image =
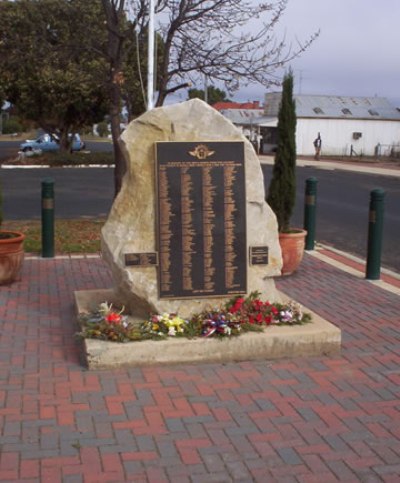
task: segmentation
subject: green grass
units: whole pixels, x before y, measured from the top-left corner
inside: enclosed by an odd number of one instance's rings
[[[77,219],[73,220],[59,219],[55,220],[55,250],[56,254],[100,253],[100,231],[106,219],[98,219]],[[3,222],[2,229],[18,231],[24,233],[26,237],[24,243],[25,253],[41,254],[42,246],[41,240],[42,236],[41,220],[19,220]]]
[[[99,164],[100,165],[112,165],[114,162],[114,154],[111,152],[92,152],[88,153],[82,152],[66,153],[59,152],[55,153],[46,153],[41,156],[43,164],[48,164],[51,166],[62,166],[85,165]]]

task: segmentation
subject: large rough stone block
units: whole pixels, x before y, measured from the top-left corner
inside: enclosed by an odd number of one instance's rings
[[[122,144],[127,160],[127,170],[121,190],[114,202],[108,219],[102,230],[102,250],[103,256],[110,266],[113,274],[116,292],[120,300],[128,307],[131,312],[145,316],[150,312],[173,312],[185,317],[209,307],[219,306],[224,300],[219,298],[168,300],[158,298],[157,267],[125,267],[125,253],[156,252],[156,234],[155,143],[162,141],[182,142],[245,141],[245,154],[247,221],[247,246],[269,246],[269,262],[267,266],[248,266],[248,292],[259,291],[265,299],[280,300],[272,276],[280,274],[282,261],[275,215],[265,201],[263,178],[259,160],[252,146],[237,128],[220,114],[201,100],[195,99],[183,103],[155,109],[144,114],[129,125],[122,135]]]

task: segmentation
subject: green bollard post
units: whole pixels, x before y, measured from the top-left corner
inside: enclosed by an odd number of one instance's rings
[[[54,257],[54,179],[48,178],[42,181],[42,257],[46,258],[50,258]]]
[[[315,241],[316,221],[316,207],[317,185],[317,178],[311,177],[306,180],[305,195],[304,218],[304,223],[303,227],[307,232],[305,243],[305,250],[314,250]]]
[[[384,203],[385,193],[383,189],[378,188],[371,191],[370,196],[369,218],[368,241],[366,272],[366,279],[371,280],[379,280],[380,276],[382,244],[384,209]]]

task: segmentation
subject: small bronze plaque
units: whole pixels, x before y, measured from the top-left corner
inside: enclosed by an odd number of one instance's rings
[[[269,261],[268,260],[268,246],[258,246],[256,247],[250,247],[249,252],[249,257],[250,265],[268,265]]]
[[[315,195],[307,195],[306,198],[306,205],[312,206],[315,205]]]
[[[43,198],[42,201],[42,208],[45,209],[54,209],[54,198]]]
[[[369,222],[372,223],[376,223],[376,212],[375,210],[371,210],[369,213]]]
[[[128,266],[158,266],[158,257],[156,252],[145,252],[143,253],[129,253],[125,254],[125,265]]]

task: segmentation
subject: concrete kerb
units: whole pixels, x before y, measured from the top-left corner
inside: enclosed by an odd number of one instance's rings
[[[312,322],[304,325],[284,326],[271,326],[261,333],[247,333],[240,336],[224,339],[195,339],[169,338],[164,341],[147,341],[119,343],[89,339],[84,339],[83,343],[85,363],[90,370],[105,369],[127,366],[205,362],[226,362],[252,360],[265,360],[306,356],[316,356],[336,354],[340,352],[341,342],[341,330],[304,307],[304,311],[312,313]],[[88,290],[75,292],[75,302],[77,314],[91,311],[104,301],[117,304],[117,299],[114,290]],[[282,293],[283,300],[288,298]]]
[[[400,288],[394,285],[381,280],[367,280],[365,277],[365,271],[361,271],[320,252],[321,249],[336,253],[341,256],[364,266],[366,261],[355,256],[329,246],[321,244],[318,244],[315,250],[305,251],[310,255],[324,262],[356,277],[360,279],[364,279],[368,283],[372,283],[380,288],[400,296]],[[400,274],[387,269],[382,268],[381,273],[389,276],[396,280],[400,280]]]
[[[376,174],[400,178],[400,169],[394,169],[387,167],[381,167],[365,165],[358,165],[355,163],[350,163],[325,160],[318,160],[320,161],[301,159],[297,159],[296,162],[297,166],[302,167],[312,167],[327,170],[340,170],[357,172],[361,173]],[[273,165],[275,160],[272,156],[260,155],[260,164]]]

